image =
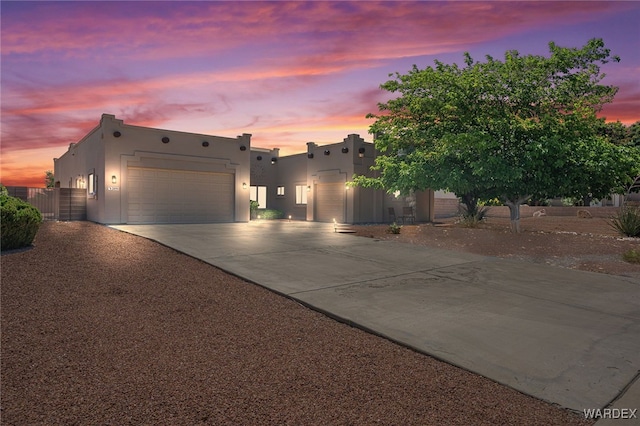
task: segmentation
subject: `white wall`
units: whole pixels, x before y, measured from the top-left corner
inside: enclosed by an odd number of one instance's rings
[[[127,223],[127,171],[129,166],[157,167],[184,170],[233,173],[235,177],[235,221],[249,221],[249,197],[248,188],[243,188],[243,183],[248,186],[250,182],[250,134],[244,134],[235,138],[222,137],[126,125],[112,115],[103,114],[100,125],[91,132],[71,149],[55,161],[55,179],[60,182],[60,187],[68,187],[69,177],[84,173],[86,177],[89,170],[95,169],[98,177],[98,193],[95,200],[88,199],[88,219],[102,223]],[[163,143],[163,138],[169,138],[169,143]],[[116,176],[116,184],[112,183],[112,176]]]

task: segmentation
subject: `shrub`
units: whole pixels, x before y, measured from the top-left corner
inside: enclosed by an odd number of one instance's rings
[[[469,227],[475,227],[483,221],[486,217],[487,212],[487,208],[483,206],[476,205],[473,209],[468,209],[466,206],[462,206],[460,210],[460,218],[459,222],[464,226]]]
[[[258,202],[254,200],[250,200],[250,219],[255,219],[257,215],[257,211],[259,206],[259,203]]]
[[[627,206],[621,208],[616,215],[610,219],[609,224],[622,235],[633,237],[640,237],[640,208],[635,208]]]
[[[640,264],[640,250],[632,249],[629,250],[622,254],[622,256],[625,261],[631,263],[635,263]]]
[[[258,209],[257,212],[258,216],[262,219],[271,220],[276,219],[280,219],[284,218],[284,213],[281,211],[273,209]]]
[[[388,226],[387,232],[393,234],[400,234],[402,226],[398,225],[394,222],[394,223]]]
[[[42,221],[42,215],[38,209],[24,201],[1,193],[0,198],[0,218],[1,226],[0,245],[2,250],[9,250],[29,246],[33,241]]]

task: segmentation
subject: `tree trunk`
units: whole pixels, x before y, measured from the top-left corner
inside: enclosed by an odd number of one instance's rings
[[[476,215],[478,198],[473,195],[469,193],[461,195],[461,200],[463,204],[464,204],[467,212],[467,214],[474,215]]]
[[[523,197],[516,200],[515,201],[507,200],[505,204],[509,207],[510,212],[511,230],[512,233],[521,233],[520,224],[520,212],[519,208],[522,202],[528,199],[528,195],[527,197]]]

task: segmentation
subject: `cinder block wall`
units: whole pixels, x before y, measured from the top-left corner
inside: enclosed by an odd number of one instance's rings
[[[592,217],[603,218],[608,218],[616,214],[620,208],[616,207],[582,207],[570,206],[566,207],[544,206],[535,206],[521,205],[520,210],[520,217],[528,217],[532,216],[534,212],[545,208],[546,216],[577,216],[578,210],[586,210],[591,213]],[[488,213],[488,217],[510,217],[508,206],[494,206],[489,208]]]

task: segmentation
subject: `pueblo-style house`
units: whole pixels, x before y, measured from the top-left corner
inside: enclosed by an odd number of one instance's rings
[[[277,209],[293,220],[348,223],[378,223],[391,221],[390,213],[396,212],[400,215],[404,207],[411,207],[416,221],[429,221],[434,219],[434,191],[417,192],[410,197],[397,197],[384,191],[345,185],[357,174],[371,175],[376,153],[373,143],[367,142],[356,134],[350,134],[340,142],[321,146],[308,141],[306,153],[286,156],[279,156],[279,150],[251,147],[251,134],[244,134],[233,138],[173,131],[129,125],[109,114],[103,114],[99,124],[77,143],[72,143],[62,156],[54,160],[55,185],[62,188],[85,188],[87,196],[86,211],[88,220],[105,224],[208,223],[229,222],[246,222],[250,220],[250,200],[258,201],[259,208]]]

